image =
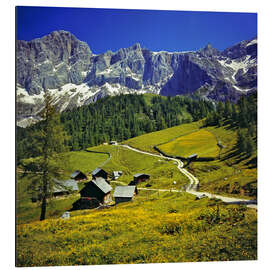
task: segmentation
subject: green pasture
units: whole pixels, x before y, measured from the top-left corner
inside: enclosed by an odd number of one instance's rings
[[[218,156],[219,151],[219,147],[217,145],[217,141],[215,136],[207,130],[201,129],[201,130],[194,132],[184,136],[179,137],[165,144],[159,145],[158,148],[167,154],[174,156],[179,156],[187,158],[189,156],[196,153],[200,157],[214,157]]]
[[[163,130],[145,134],[125,141],[124,140],[123,144],[127,144],[138,149],[154,153],[156,153],[156,152],[153,147],[160,144],[163,144],[180,136],[182,136],[198,130],[201,124],[200,120],[197,122],[193,122],[188,124],[184,124]]]
[[[137,173],[145,173],[150,175],[150,180],[143,183],[139,184],[139,187],[143,187],[149,184],[151,185],[151,188],[175,188],[179,189],[188,183],[188,179],[183,175],[179,171],[173,161],[157,157],[150,156],[139,153],[125,148],[120,146],[103,145],[95,147],[88,148],[95,151],[99,151],[110,152],[112,157],[102,168],[108,172],[111,175],[113,171],[121,170],[123,174],[118,180],[127,184],[133,179],[133,175]]]

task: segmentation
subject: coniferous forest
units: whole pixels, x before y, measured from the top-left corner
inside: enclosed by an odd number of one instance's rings
[[[204,118],[211,112],[213,112],[215,107],[212,102],[201,100],[197,100],[182,96],[170,97],[166,97],[150,95],[141,95],[132,94],[128,95],[121,95],[113,97],[105,97],[99,100],[95,103],[77,108],[70,111],[61,112],[61,121],[69,137],[68,144],[70,150],[79,150],[113,140],[121,141],[147,133],[198,120]],[[17,160],[24,158],[36,156],[31,149],[32,141],[31,135],[34,131],[39,129],[41,122],[26,128],[17,127]]]
[[[239,129],[238,134],[239,148],[244,152],[248,152],[255,148],[253,137],[256,135],[257,117],[257,98],[256,94],[241,97],[237,104],[219,102],[215,103],[208,101],[182,96],[170,97],[166,97],[155,95],[141,95],[131,94],[112,97],[107,96],[99,100],[95,103],[70,110],[61,113],[61,121],[69,138],[67,145],[71,151],[84,149],[93,146],[112,140],[121,141],[147,133],[156,131],[205,118],[205,126],[221,126],[229,123],[235,128]],[[32,126],[25,128],[17,127],[17,161],[23,158],[32,157],[36,156],[31,147],[33,140],[31,137],[35,130],[39,130],[42,121]]]

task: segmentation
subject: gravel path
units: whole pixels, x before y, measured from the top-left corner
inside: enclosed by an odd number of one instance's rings
[[[190,183],[186,189],[186,193],[187,192],[196,196],[200,196],[204,195],[210,198],[216,198],[221,200],[229,204],[242,204],[246,205],[251,208],[257,209],[257,202],[254,200],[245,200],[247,199],[229,197],[213,194],[206,192],[200,192],[196,191],[194,187],[195,187],[199,184],[199,180],[193,175],[185,169],[183,167],[183,162],[180,160],[173,158],[163,156],[160,154],[155,154],[139,150],[128,145],[118,145],[118,146],[127,148],[128,149],[139,153],[157,157],[162,158],[163,158],[177,162],[177,167],[183,175],[184,174],[190,181]],[[181,191],[173,190],[168,190],[164,189],[164,190],[158,190],[160,191],[166,191],[179,192]],[[139,189],[152,190],[157,190],[159,189],[151,189],[141,188]]]

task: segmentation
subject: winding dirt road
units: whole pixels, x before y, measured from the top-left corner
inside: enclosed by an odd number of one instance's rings
[[[186,192],[187,192],[196,196],[200,196],[204,195],[210,198],[216,198],[221,200],[229,204],[242,204],[246,205],[251,208],[257,209],[257,202],[254,200],[247,200],[239,198],[235,198],[229,197],[213,194],[206,192],[199,192],[195,190],[195,186],[196,188],[199,183],[199,180],[193,175],[185,169],[183,168],[183,164],[184,165],[182,161],[174,158],[166,157],[160,154],[155,154],[136,149],[128,145],[117,145],[139,153],[170,160],[177,162],[177,167],[180,171],[183,174],[188,178],[190,182],[187,188],[186,187]],[[174,190],[161,190],[164,191],[169,191],[178,192],[180,191]]]

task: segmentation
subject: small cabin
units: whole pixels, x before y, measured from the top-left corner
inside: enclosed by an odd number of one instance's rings
[[[112,179],[115,180],[119,178],[122,174],[122,171],[113,171],[113,175]]]
[[[217,146],[222,149],[223,148],[225,148],[224,144],[223,146],[221,142],[222,141],[218,141]]]
[[[135,185],[136,185],[142,182],[146,182],[145,181],[150,179],[150,175],[142,173],[138,173],[133,176],[134,178],[133,180]]]
[[[109,144],[112,145],[117,145],[117,141],[110,141]]]
[[[73,179],[77,181],[80,181],[87,180],[87,176],[85,174],[78,170],[74,171],[71,175],[71,179]]]
[[[86,184],[84,188],[80,191],[81,197],[87,197],[96,198],[100,203],[105,204],[106,204],[112,201],[111,194],[112,187],[110,186],[104,178],[98,177],[87,183]]]
[[[73,179],[66,180],[64,181],[60,181],[55,179],[55,186],[53,188],[53,195],[56,196],[66,195],[79,190],[77,182]]]
[[[138,190],[136,185],[133,179],[131,182],[130,180],[130,184],[129,182],[128,186],[135,186],[135,190],[136,196],[138,194]]]
[[[135,192],[136,186],[116,186],[115,190],[113,195],[115,199],[115,203],[118,204],[118,203],[131,201],[136,194],[136,190]]]
[[[95,179],[100,177],[106,180],[107,180],[108,176],[108,173],[104,170],[100,168],[96,168],[91,174],[92,174],[92,179]]]
[[[193,154],[189,156],[186,158],[190,161],[196,160],[198,155],[197,154]]]
[[[73,204],[72,210],[91,209],[96,208],[100,206],[100,202],[96,199],[98,198],[85,197],[83,197],[81,198],[75,202]]]

